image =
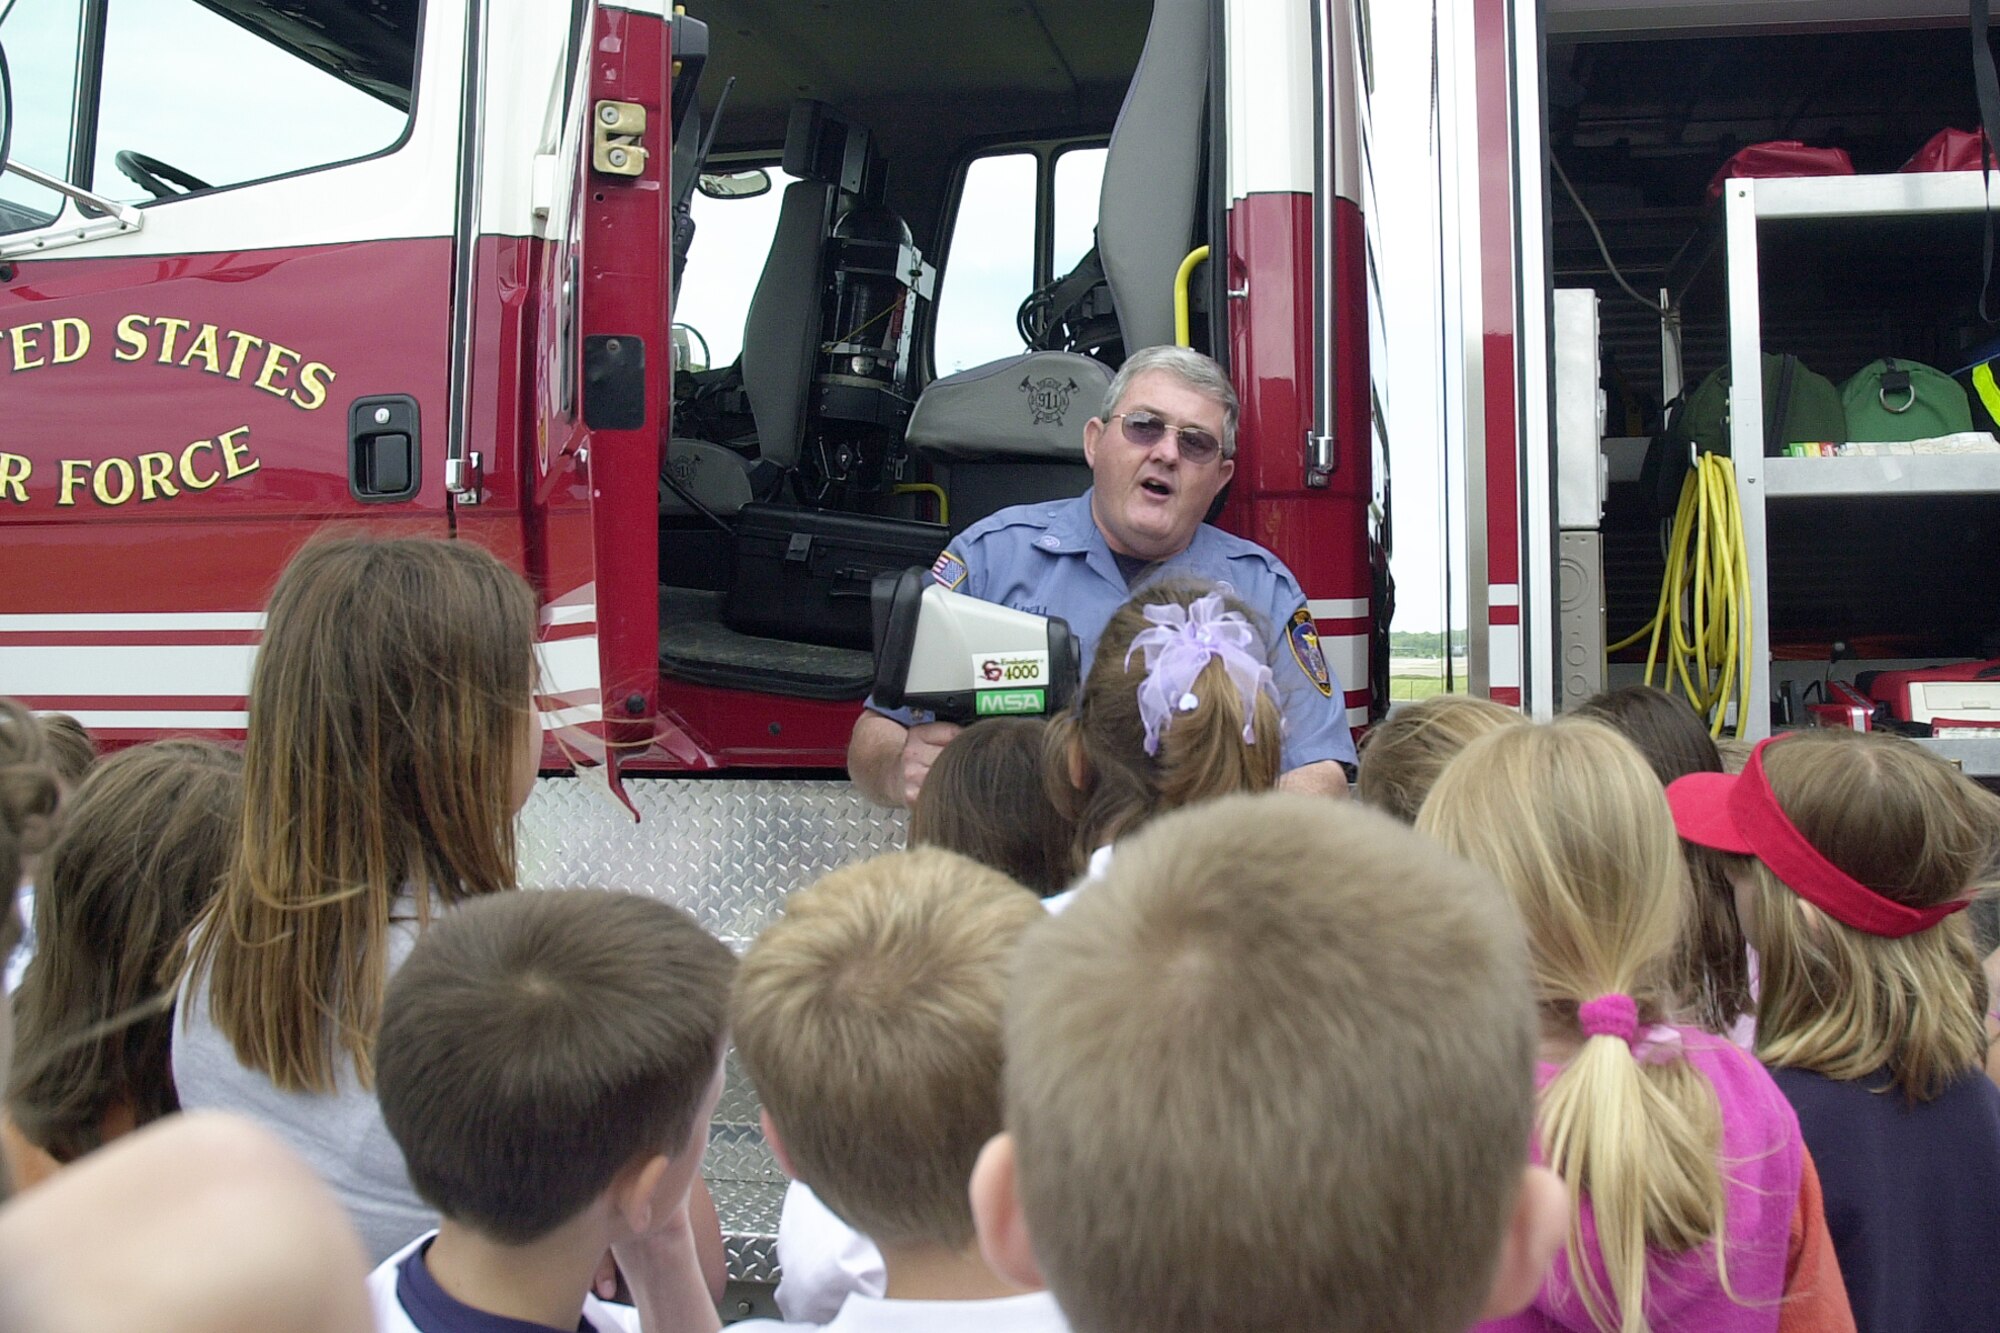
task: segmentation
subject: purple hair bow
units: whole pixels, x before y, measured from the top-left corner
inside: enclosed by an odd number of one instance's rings
[[[1151,626],[1135,636],[1124,660],[1128,668],[1134,654],[1142,654],[1146,675],[1138,690],[1139,711],[1145,728],[1144,752],[1155,756],[1174,712],[1192,711],[1200,701],[1191,691],[1198,676],[1211,660],[1220,660],[1241,696],[1245,718],[1243,741],[1255,743],[1254,718],[1257,693],[1272,686],[1272,671],[1261,656],[1257,633],[1241,613],[1225,609],[1220,594],[1207,594],[1185,607],[1175,603],[1145,605],[1141,611]]]

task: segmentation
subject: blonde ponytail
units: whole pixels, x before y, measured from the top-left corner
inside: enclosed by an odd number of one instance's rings
[[[1577,1198],[1590,1197],[1600,1255],[1610,1290],[1606,1292],[1582,1247],[1581,1229],[1573,1220],[1565,1250],[1577,1290],[1592,1320],[1607,1333],[1641,1333],[1648,1328],[1643,1309],[1648,1247],[1681,1254],[1713,1241],[1721,1270],[1725,1195],[1717,1160],[1722,1130],[1719,1106],[1707,1081],[1682,1058],[1643,1064],[1625,1037],[1586,1034],[1576,1054],[1543,1092],[1537,1121],[1545,1158]]]
[[[1677,1052],[1678,1036],[1669,1029],[1646,1039],[1674,1008],[1668,969],[1690,897],[1685,864],[1662,788],[1633,745],[1599,722],[1567,720],[1550,725],[1509,727],[1476,739],[1439,776],[1416,825],[1492,873],[1509,889],[1525,921],[1546,1040],[1558,1047],[1576,1043],[1575,1053],[1543,1092],[1536,1121],[1545,1160],[1576,1196],[1590,1199],[1604,1281],[1584,1249],[1579,1217],[1573,1217],[1566,1246],[1572,1279],[1591,1319],[1605,1333],[1647,1333],[1644,1305],[1649,1248],[1678,1255],[1712,1243],[1724,1291],[1730,1291],[1722,1257],[1726,1201],[1720,1165],[1721,1109],[1709,1082]],[[1629,1004],[1629,1026],[1581,1019],[1608,999]]]

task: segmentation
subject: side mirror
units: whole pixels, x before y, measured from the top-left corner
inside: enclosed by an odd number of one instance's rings
[[[773,186],[769,172],[761,167],[721,173],[701,173],[698,178],[697,188],[704,197],[720,200],[730,200],[756,198],[770,192]]]
[[[0,176],[5,176],[10,149],[13,115],[12,84],[6,56],[4,40],[0,40]]]

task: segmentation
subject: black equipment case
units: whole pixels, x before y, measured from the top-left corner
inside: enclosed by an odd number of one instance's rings
[[[945,525],[912,520],[754,503],[743,506],[735,519],[735,566],[724,602],[722,619],[729,627],[750,635],[864,649],[871,643],[870,592],[876,575],[932,565],[949,538]]]

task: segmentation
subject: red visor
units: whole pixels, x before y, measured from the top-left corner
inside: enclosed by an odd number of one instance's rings
[[[1741,776],[1696,772],[1673,781],[1666,792],[1680,836],[1691,842],[1729,852],[1753,856],[1765,864],[1792,892],[1851,928],[1880,937],[1899,938],[1926,930],[1967,905],[1963,900],[1920,910],[1889,900],[1831,864],[1788,819],[1774,796],[1760,761],[1769,739],[1758,744]]]

